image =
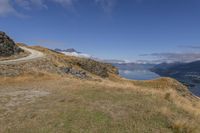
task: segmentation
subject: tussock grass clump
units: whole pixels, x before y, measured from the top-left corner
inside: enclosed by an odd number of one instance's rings
[[[198,124],[197,126],[195,122],[194,124],[194,121],[192,121],[185,119],[178,119],[173,121],[172,120],[171,127],[174,131],[176,133],[198,133],[199,131],[197,129]]]
[[[169,101],[170,99],[171,94],[172,93],[168,92],[166,93],[164,98]]]

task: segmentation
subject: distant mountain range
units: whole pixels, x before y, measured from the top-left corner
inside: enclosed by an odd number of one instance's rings
[[[109,63],[113,65],[119,69],[122,70],[146,70],[154,67],[155,65],[156,64],[146,63],[140,63],[132,62],[125,60],[109,59],[102,59],[95,57],[91,56],[91,55],[80,52],[79,52],[76,50],[72,48],[64,50],[59,49],[55,49],[55,51],[65,54],[65,55],[79,57],[84,58],[88,58],[98,61],[105,63]]]
[[[151,70],[163,76],[179,77],[184,75],[185,76],[192,75],[190,74],[196,75],[200,75],[200,61],[194,61],[196,62],[186,63],[173,63],[167,64],[169,63],[164,63],[154,66]]]
[[[200,85],[200,61],[197,61],[189,63],[176,62],[172,63],[162,63],[158,64],[148,63],[143,63],[131,62],[124,60],[110,60],[97,58],[85,53],[79,52],[72,48],[66,50],[56,49],[55,50],[55,51],[60,52],[64,54],[69,56],[73,56],[85,58],[89,58],[94,60],[106,63],[109,63],[121,70],[130,70],[128,71],[135,70],[149,70],[158,74],[161,76],[166,77],[170,77],[174,78],[187,85],[191,87],[194,87]]]
[[[56,48],[55,51],[58,52],[62,53],[68,56],[72,56],[84,58],[88,58],[98,61],[105,63],[116,64],[122,64],[129,63],[129,61],[124,60],[110,59],[101,59],[88,54],[84,53],[78,51],[73,48],[71,48],[64,50]]]
[[[154,64],[149,64],[135,63],[111,63],[119,69],[122,70],[130,70],[128,71],[135,70],[148,70],[154,67],[156,65]]]

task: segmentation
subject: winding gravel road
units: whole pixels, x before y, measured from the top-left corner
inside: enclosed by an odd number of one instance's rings
[[[20,58],[11,60],[0,61],[0,65],[3,64],[14,64],[23,62],[27,62],[28,61],[37,59],[45,57],[45,55],[43,53],[29,48],[20,46],[20,48],[26,51],[30,52],[30,55],[29,55],[25,57]]]

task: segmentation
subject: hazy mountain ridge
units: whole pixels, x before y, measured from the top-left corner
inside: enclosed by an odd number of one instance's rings
[[[196,74],[200,73],[200,61],[194,61],[196,62],[186,63],[173,63],[169,64],[165,63],[154,66],[151,70],[165,76],[170,76],[174,75],[175,76],[182,75],[184,72],[184,74],[189,73],[196,73]]]
[[[155,64],[147,64],[133,63],[113,63],[114,66],[121,70],[131,70],[129,71],[134,70],[147,70],[155,66]]]

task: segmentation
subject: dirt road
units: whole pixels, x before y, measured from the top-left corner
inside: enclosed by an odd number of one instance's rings
[[[22,45],[20,48],[26,51],[30,52],[30,55],[29,55],[25,57],[11,60],[0,61],[0,65],[3,64],[14,64],[22,62],[26,62],[31,60],[35,60],[36,59],[45,57],[45,55],[41,52],[34,50],[26,47],[22,47]]]

